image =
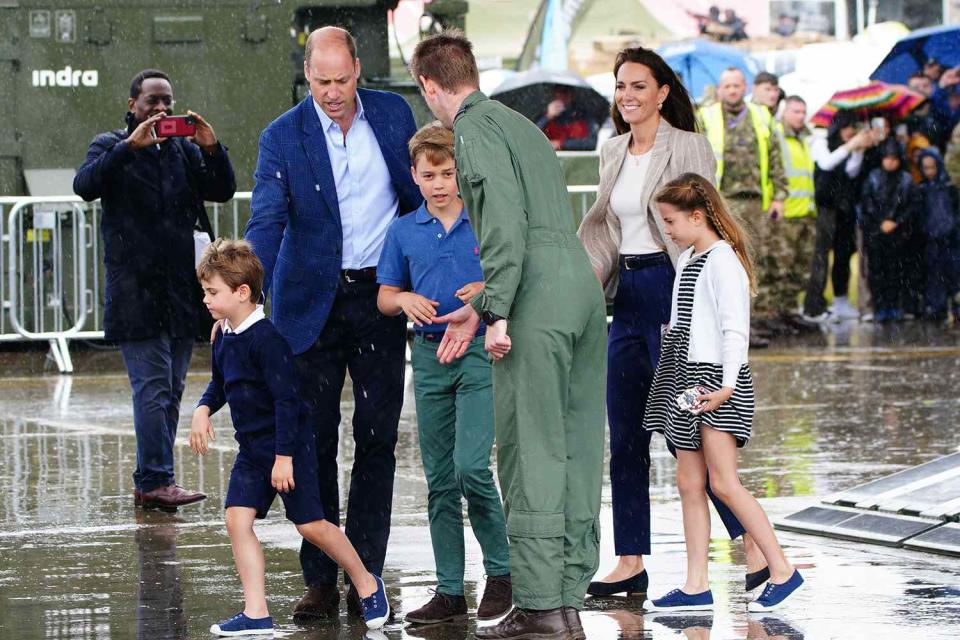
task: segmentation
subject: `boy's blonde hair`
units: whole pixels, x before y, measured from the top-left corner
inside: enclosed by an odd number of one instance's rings
[[[263,288],[264,269],[249,243],[242,240],[229,240],[218,238],[205,249],[196,271],[199,281],[210,280],[217,274],[234,291],[245,283],[251,290],[251,302],[259,302]]]
[[[430,163],[437,165],[449,159],[454,159],[454,139],[453,132],[446,128],[437,120],[424,126],[415,133],[408,143],[408,148],[411,160],[411,164],[415,167],[420,156],[425,155]]]

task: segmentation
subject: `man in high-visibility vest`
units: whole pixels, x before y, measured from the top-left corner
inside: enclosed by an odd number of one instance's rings
[[[753,303],[754,335],[783,327],[778,319],[786,310],[777,307],[769,294],[778,282],[787,276],[786,266],[777,257],[787,254],[786,241],[781,227],[788,187],[782,164],[781,149],[773,134],[773,121],[767,107],[745,102],[746,80],[740,69],[730,68],[722,73],[717,90],[718,102],[700,110],[699,115],[701,126],[713,149],[717,163],[717,185],[732,212],[737,215],[749,232],[754,246],[758,294]]]
[[[798,299],[810,274],[814,243],[816,210],[814,196],[814,162],[811,154],[809,138],[810,132],[805,123],[807,110],[805,101],[799,95],[786,98],[781,120],[775,123],[775,134],[781,148],[785,173],[788,183],[788,195],[785,201],[783,234],[787,240],[788,253],[782,257],[788,268],[788,277],[778,282],[773,295],[774,302],[790,313],[798,308]]]

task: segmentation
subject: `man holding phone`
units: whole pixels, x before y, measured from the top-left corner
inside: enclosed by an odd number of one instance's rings
[[[74,180],[74,191],[88,202],[100,198],[103,211],[101,226],[106,274],[104,325],[106,338],[119,344],[133,392],[134,425],[137,445],[137,461],[134,475],[134,505],[171,511],[207,497],[201,492],[188,491],[175,483],[173,449],[186,373],[197,331],[199,288],[194,271],[194,230],[203,200],[225,202],[232,198],[236,188],[234,174],[225,148],[219,143],[211,126],[199,114],[187,112],[195,122],[190,138],[157,136],[157,124],[172,115],[174,103],[171,79],[162,71],[150,69],[138,73],[131,82],[125,128],[96,135]],[[188,133],[185,122],[174,122],[169,134]]]

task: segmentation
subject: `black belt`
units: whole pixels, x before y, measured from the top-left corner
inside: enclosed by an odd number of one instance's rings
[[[341,280],[346,283],[367,282],[376,282],[377,276],[376,267],[369,267],[361,269],[346,269],[341,271],[340,274]]]
[[[762,198],[761,194],[754,192],[738,192],[731,195],[725,197],[732,199],[745,200],[758,200]]]
[[[445,332],[441,331],[429,332],[421,332],[417,331],[419,332],[415,332],[417,337],[421,337],[424,341],[432,343],[440,343],[442,340]]]
[[[630,271],[642,269],[662,264],[669,262],[669,256],[664,252],[657,252],[659,253],[636,255],[619,255],[619,262],[620,268]]]

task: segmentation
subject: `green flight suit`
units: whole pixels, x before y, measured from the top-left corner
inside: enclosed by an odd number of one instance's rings
[[[493,366],[495,433],[499,476],[507,524],[514,604],[524,609],[582,608],[586,589],[599,564],[599,521],[605,421],[606,315],[603,293],[577,235],[563,172],[552,148],[539,128],[522,116],[476,91],[465,99],[454,125],[459,188],[479,242],[486,289],[470,303],[480,312],[488,311],[508,319],[512,351]]]

